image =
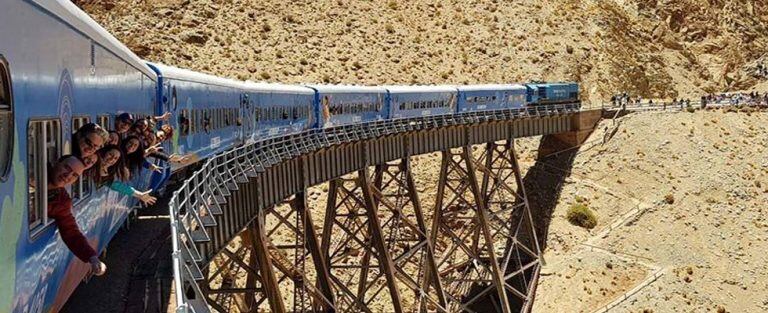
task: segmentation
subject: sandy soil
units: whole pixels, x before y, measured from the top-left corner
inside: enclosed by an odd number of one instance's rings
[[[585,101],[606,100],[614,91],[623,90],[649,98],[695,97],[704,91],[747,90],[759,82],[752,75],[756,62],[765,61],[768,42],[768,3],[749,0],[702,1],[692,0],[650,1],[646,0],[520,0],[511,5],[493,1],[388,0],[384,1],[319,0],[315,1],[241,0],[214,1],[206,0],[76,0],[95,19],[142,57],[154,61],[233,78],[291,83],[308,82],[375,84],[395,83],[404,84],[508,82],[540,80],[569,80],[581,82]]]
[[[763,266],[767,260],[764,252],[768,246],[765,212],[768,195],[765,179],[768,169],[766,113],[699,112],[693,113],[644,113],[622,117],[617,135],[605,144],[585,145],[575,159],[572,173],[568,178],[552,217],[547,236],[548,248],[545,255],[547,261],[537,297],[535,311],[547,312],[568,306],[582,312],[591,312],[623,296],[606,294],[598,300],[594,300],[597,287],[628,292],[641,281],[658,272],[661,277],[614,307],[611,312],[637,312],[647,309],[653,312],[714,312],[721,308],[729,312],[760,312],[768,310],[768,273]],[[608,285],[598,280],[607,266],[602,262],[591,261],[596,252],[590,246],[605,248],[601,255],[611,255],[612,260],[628,261],[646,271],[629,284]],[[577,197],[584,199],[599,217],[598,227],[590,231],[570,225],[563,216]],[[588,273],[587,280],[597,280],[593,287],[582,288],[579,280],[564,281],[561,277],[573,272],[573,267]],[[591,139],[601,139],[599,130]],[[601,125],[610,126],[613,121],[603,121]],[[668,194],[674,201],[668,204]]]

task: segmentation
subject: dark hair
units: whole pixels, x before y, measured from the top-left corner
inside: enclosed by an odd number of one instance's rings
[[[107,184],[111,184],[116,178],[124,181],[129,179],[129,175],[128,171],[125,166],[125,154],[121,148],[115,145],[108,145],[98,151],[99,158],[97,174],[94,179],[100,185]],[[107,175],[102,177],[101,172],[101,160],[103,160],[106,154],[109,150],[117,150],[120,154],[120,155],[116,163],[111,166],[107,169]]]
[[[173,136],[174,131],[173,127],[167,124],[165,124],[160,127],[160,131],[164,131],[163,132],[165,135],[166,140],[170,140]]]
[[[134,135],[130,135],[123,139],[120,147],[123,155],[125,159],[125,166],[129,171],[131,173],[138,172],[141,168],[145,160],[144,156],[144,152],[145,148],[141,139]],[[132,153],[128,153],[126,147],[126,146],[131,139],[136,139],[138,142],[138,148]]]
[[[120,114],[115,117],[115,121],[127,122],[128,123],[133,123],[134,117],[129,113],[125,112]]]
[[[116,132],[118,131],[113,130],[109,130],[108,132],[111,137],[112,134],[116,134],[118,139],[118,143],[115,145],[119,146],[122,140],[121,137],[120,133]]]

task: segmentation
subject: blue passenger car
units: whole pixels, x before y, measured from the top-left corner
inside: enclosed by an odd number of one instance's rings
[[[195,162],[227,149],[239,139],[242,123],[241,103],[246,92],[245,83],[164,65],[148,63],[157,74],[162,87],[164,109],[173,113],[174,118],[172,124],[175,129],[171,152],[189,157],[190,162]]]
[[[577,83],[540,83],[538,84],[526,84],[527,92],[527,99],[530,104],[539,104],[543,105],[548,104],[560,104],[575,103],[579,101],[579,88]]]
[[[301,86],[277,84],[258,83],[246,82],[247,97],[249,104],[246,110],[248,118],[244,121],[248,142],[261,140],[265,138],[279,136],[303,131],[313,126],[316,120],[315,103],[315,93],[313,89]]]
[[[401,118],[450,114],[454,113],[456,106],[457,88],[448,86],[383,86],[388,90],[389,108],[389,118]]]
[[[525,86],[519,85],[500,85],[475,85],[461,86],[457,87],[458,91],[458,101],[457,112],[484,111],[517,108],[523,108],[526,104],[526,90]]]
[[[0,236],[0,312],[57,312],[89,270],[89,266],[74,257],[62,241],[56,226],[47,215],[47,164],[72,150],[71,134],[82,124],[95,122],[111,128],[116,113],[129,112],[138,115],[150,115],[156,111],[156,75],[138,58],[69,1],[4,1],[0,10],[0,129]],[[72,186],[73,211],[78,224],[92,245],[99,251],[103,250],[125,219],[134,201],[84,178]],[[138,188],[146,187],[148,178],[145,172],[132,183]]]
[[[386,106],[387,89],[379,87],[355,86],[319,85],[307,85],[316,91],[315,100],[319,117],[317,126],[321,128],[345,125],[356,123],[382,120],[387,118],[388,110]]]

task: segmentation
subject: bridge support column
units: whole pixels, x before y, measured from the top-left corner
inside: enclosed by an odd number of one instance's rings
[[[503,249],[497,249],[495,256],[499,260],[510,305],[518,312],[526,312],[530,311],[540,268],[540,249],[521,174],[513,140],[509,140],[504,143],[487,143],[483,154],[477,161],[477,168],[482,174],[481,190],[487,206],[496,246],[503,245]]]
[[[320,252],[317,234],[311,219],[311,213],[307,205],[306,191],[302,191],[280,205],[274,206],[266,210],[266,235],[269,239],[269,246],[268,253],[277,271],[276,276],[280,290],[293,290],[292,295],[293,301],[289,305],[293,312],[335,312],[334,297],[325,263]]]
[[[355,311],[372,312],[370,306],[371,302],[390,303],[383,311],[403,312],[403,305],[395,276],[395,267],[384,240],[382,227],[371,187],[371,180],[366,169],[357,172],[357,178],[342,178],[331,181],[323,230],[322,252],[327,261],[332,280],[338,289],[337,307],[341,311]],[[384,299],[381,291],[385,288],[389,290],[389,299]]]
[[[257,264],[259,267],[261,282],[263,291],[269,301],[269,305],[273,313],[282,313],[286,312],[273,266],[272,258],[270,253],[271,247],[265,233],[265,222],[263,213],[260,213],[250,228],[251,236],[253,243],[251,253],[256,255]]]
[[[431,233],[438,257],[439,275],[451,300],[449,307],[450,312],[462,311],[479,312],[511,312],[504,281],[503,272],[496,257],[497,243],[492,233],[490,213],[487,208],[478,183],[471,146],[467,146],[457,150],[443,151]],[[490,299],[484,296],[493,293]]]
[[[372,188],[373,195],[379,205],[379,219],[384,227],[384,235],[388,250],[391,254],[395,264],[396,274],[401,284],[406,287],[407,296],[403,297],[408,301],[406,308],[412,309],[446,312],[448,301],[438,276],[427,274],[437,272],[437,265],[434,255],[434,247],[428,234],[425,219],[411,171],[410,159],[406,158],[396,162],[377,166],[376,177],[376,188]]]

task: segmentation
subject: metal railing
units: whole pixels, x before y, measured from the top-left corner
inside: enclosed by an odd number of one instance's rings
[[[736,107],[768,106],[768,100],[762,98],[749,99],[751,98],[737,99],[725,98],[713,101],[706,102],[706,106],[702,106],[702,101],[692,101],[688,104],[678,102],[666,101],[662,101],[651,103],[646,102],[636,103],[628,103],[624,105],[615,103],[603,103],[600,108],[607,109],[623,109],[637,111],[680,111],[687,110],[689,106],[694,109],[709,108]]]
[[[283,161],[317,150],[345,143],[375,138],[393,134],[451,126],[517,119],[545,117],[576,113],[580,112],[582,106],[578,103],[487,111],[471,112],[454,114],[385,120],[320,129],[314,129],[295,134],[265,139],[260,141],[236,147],[207,159],[201,167],[185,180],[179,189],[174,192],[169,204],[172,241],[172,255],[176,308],[177,313],[197,313],[210,312],[203,292],[197,282],[206,281],[199,264],[206,262],[206,256],[198,249],[196,242],[207,242],[211,239],[205,227],[217,227],[216,215],[222,215],[221,205],[225,203],[231,189],[236,189],[238,183],[245,183],[268,168]],[[188,287],[194,293],[194,297],[187,297]]]

